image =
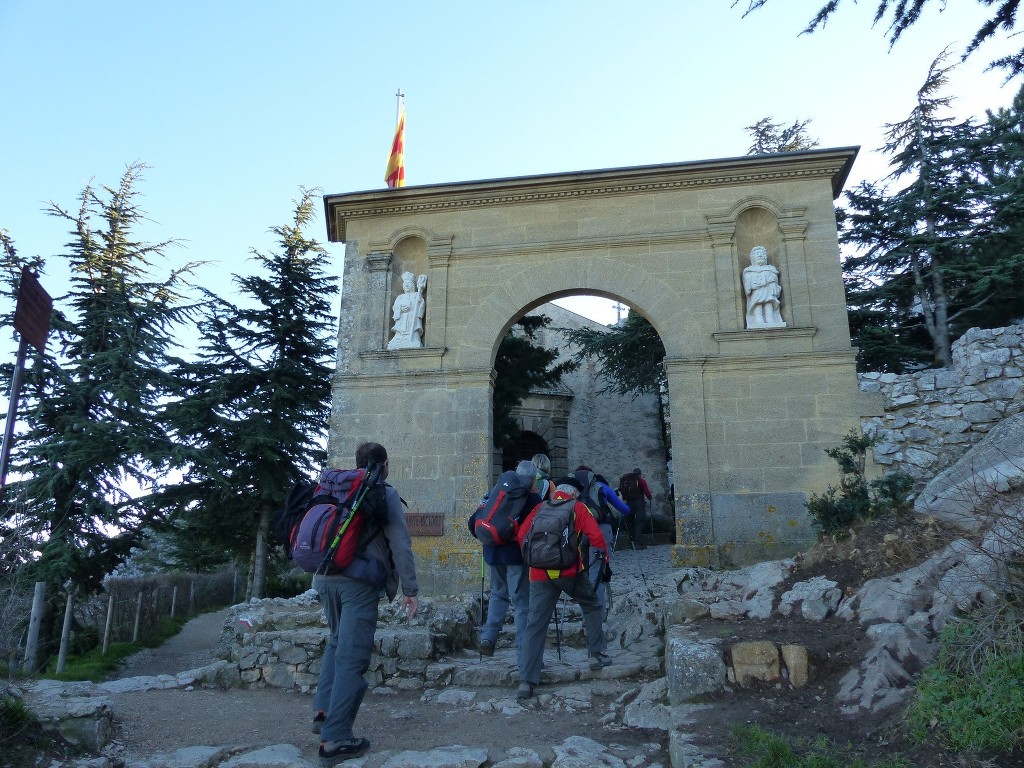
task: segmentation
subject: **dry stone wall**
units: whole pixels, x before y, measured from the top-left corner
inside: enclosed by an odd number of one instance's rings
[[[877,436],[878,442],[873,448],[874,461],[886,470],[902,469],[921,481],[931,477],[952,464],[1002,419],[1024,411],[1024,322],[1004,328],[992,329],[971,329],[953,344],[953,366],[941,369],[929,369],[908,374],[866,373],[859,375],[861,391],[880,393],[884,398],[884,414],[863,421],[864,432]]]

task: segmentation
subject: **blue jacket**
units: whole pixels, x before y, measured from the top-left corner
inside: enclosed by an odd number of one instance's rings
[[[628,515],[632,512],[629,507],[615,492],[610,486],[599,481],[595,481],[598,485],[602,498],[623,515]]]
[[[522,553],[518,544],[514,538],[509,543],[498,546],[482,545],[484,562],[490,565],[523,565]],[[517,518],[517,522],[521,523],[542,501],[539,495],[532,491],[527,494],[523,508]],[[475,523],[478,510],[469,517],[468,526],[470,533],[474,534]]]

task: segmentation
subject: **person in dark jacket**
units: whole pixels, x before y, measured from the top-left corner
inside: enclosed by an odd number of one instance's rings
[[[319,756],[321,766],[329,767],[365,754],[370,745],[368,739],[354,737],[353,726],[368,685],[363,676],[369,667],[378,617],[379,601],[384,593],[392,601],[397,594],[400,584],[406,617],[411,619],[418,610],[418,588],[411,539],[404,516],[398,491],[386,484],[384,497],[387,513],[384,526],[366,525],[360,533],[359,551],[365,555],[337,574],[314,576],[314,586],[319,593],[330,632],[313,701],[313,731],[321,736]],[[386,479],[388,472],[388,456],[384,447],[376,443],[363,443],[356,450],[356,468],[367,468],[370,464],[383,465],[382,479]]]
[[[485,656],[493,656],[498,636],[510,605],[513,609],[517,652],[521,647],[522,638],[525,633],[529,609],[529,581],[519,546],[514,539],[507,544],[496,546],[482,545],[484,562],[488,565],[490,584],[487,618],[480,631],[479,652]],[[530,490],[516,519],[520,521],[542,501],[536,490],[538,470],[532,461],[520,461],[515,472],[532,483]],[[469,532],[474,533],[478,510],[468,519]]]
[[[530,567],[530,606],[528,623],[520,652],[518,699],[532,698],[535,687],[539,684],[548,625],[558,600],[563,592],[575,599],[582,609],[591,671],[599,671],[612,662],[604,653],[603,618],[601,608],[592,584],[586,574],[586,566],[581,553],[577,550],[575,563],[569,567],[553,571]],[[576,499],[583,487],[575,477],[563,477],[556,482],[556,491],[553,499],[542,503],[530,513],[519,528],[517,536],[520,546],[524,544],[538,511],[546,505],[573,504],[573,523],[575,531],[589,540],[589,546],[604,551],[607,558],[607,544],[596,521],[585,504]]]
[[[645,545],[638,540],[638,536],[642,533],[642,525],[645,514],[646,502],[652,500],[652,495],[646,480],[642,475],[641,469],[638,467],[621,477],[618,491],[622,498],[630,508],[630,514],[625,520],[627,533],[630,538],[631,546],[635,549],[644,549]]]

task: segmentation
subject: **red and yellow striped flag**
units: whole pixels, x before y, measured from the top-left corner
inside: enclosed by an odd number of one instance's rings
[[[386,172],[385,180],[388,188],[405,187],[404,142],[405,118],[405,108],[402,104],[399,115]]]

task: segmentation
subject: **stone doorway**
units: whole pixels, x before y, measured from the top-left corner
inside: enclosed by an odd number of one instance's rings
[[[425,566],[445,573],[453,588],[472,585],[479,550],[464,523],[500,466],[490,436],[493,365],[499,343],[516,318],[556,298],[584,293],[621,301],[648,319],[664,341],[669,392],[677,563],[727,564],[783,556],[804,548],[814,537],[803,503],[838,479],[825,452],[878,407],[858,393],[839,259],[834,206],[857,152],[854,147],[705,161],[327,195],[324,199],[330,241],[347,242],[329,449],[331,462],[350,461],[357,443],[372,439],[385,444],[391,457],[392,480],[418,513],[444,517],[443,535],[416,537],[414,544]],[[400,303],[413,312],[411,346],[393,345]],[[749,325],[753,303],[768,302],[757,324]],[[416,278],[416,295],[408,288],[410,274]]]

